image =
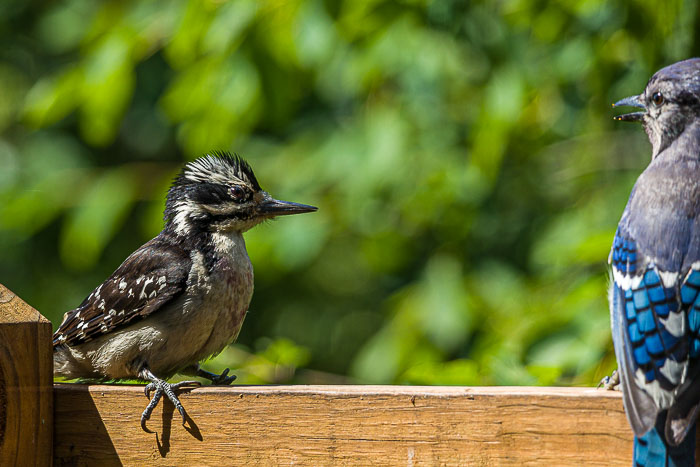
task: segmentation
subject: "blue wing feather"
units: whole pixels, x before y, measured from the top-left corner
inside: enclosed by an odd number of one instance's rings
[[[695,264],[685,275],[671,271],[660,271],[652,260],[639,261],[650,256],[638,253],[636,242],[618,230],[613,245],[611,260],[613,271],[610,299],[613,335],[621,376],[626,412],[637,437],[640,453],[647,449],[642,445],[658,436],[658,420],[669,411],[667,432],[675,444],[680,443],[687,432],[694,426],[699,396],[694,380],[700,372],[697,362],[700,354],[700,270],[700,264]]]
[[[634,358],[631,354],[632,350],[628,334],[624,332],[625,322],[625,308],[624,291],[612,281],[609,288],[609,297],[611,316],[612,334],[621,383],[626,414],[635,433],[640,434],[647,432],[654,425],[656,418],[655,405],[650,396],[643,391],[632,391],[624,389],[634,385],[634,371],[630,366]]]
[[[642,436],[635,438],[633,460],[634,458],[633,466],[649,466],[682,467],[695,465],[694,459],[695,449],[695,426],[693,426],[688,434],[680,445],[676,446],[670,446],[665,442],[664,435],[666,420],[666,414],[662,414],[659,418],[654,427]]]

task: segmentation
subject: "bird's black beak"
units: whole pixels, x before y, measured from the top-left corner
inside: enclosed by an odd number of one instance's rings
[[[318,207],[291,202],[277,200],[268,196],[259,206],[259,212],[264,215],[271,217],[304,213],[317,211]]]
[[[612,106],[615,107],[627,106],[639,108],[646,110],[646,106],[644,104],[642,100],[642,96],[640,95],[638,96],[634,96],[628,97],[614,103]],[[643,120],[643,116],[647,113],[643,111],[641,112],[635,112],[626,114],[618,115],[612,118],[618,121],[639,122]]]

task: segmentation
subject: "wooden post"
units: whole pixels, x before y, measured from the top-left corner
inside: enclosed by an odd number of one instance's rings
[[[40,466],[51,465],[52,458],[53,408],[52,348],[51,343],[52,326],[50,322],[37,311],[24,302],[0,283],[0,465],[36,465]]]

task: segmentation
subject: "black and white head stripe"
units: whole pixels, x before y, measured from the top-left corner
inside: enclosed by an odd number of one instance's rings
[[[239,182],[249,185],[256,191],[261,190],[258,182],[251,168],[246,161],[236,154],[232,154],[223,152],[215,152],[197,159],[187,164],[183,169],[175,184],[199,183],[207,183],[225,185],[230,185]]]
[[[166,228],[173,227],[176,234],[187,235],[208,226],[218,218],[241,218],[243,214],[251,214],[250,210],[245,208],[247,202],[251,201],[253,194],[262,191],[252,169],[240,156],[227,153],[216,152],[187,163],[174,181],[168,192],[164,214]]]

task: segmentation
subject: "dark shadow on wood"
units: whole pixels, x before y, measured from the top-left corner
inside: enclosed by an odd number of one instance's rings
[[[170,450],[170,439],[172,422],[174,410],[174,406],[166,396],[161,403],[163,405],[162,412],[162,430],[160,434],[156,433],[156,439],[159,452],[161,457],[165,458]]]
[[[161,404],[163,404],[162,415],[162,430],[160,436],[156,435],[157,446],[161,457],[165,458],[170,451],[170,439],[173,420],[177,420],[178,427],[181,419],[179,413],[175,414],[175,407],[167,397],[163,397]],[[202,434],[193,419],[185,411],[185,421],[183,428],[199,441],[203,440]],[[193,388],[183,388],[177,390],[178,395],[184,393],[190,392]]]
[[[190,416],[186,412],[186,423],[184,427],[193,437],[200,441],[203,441],[203,437],[200,430],[198,426]]]
[[[93,397],[89,391],[90,386],[81,384],[66,384],[60,392],[54,390],[54,466],[85,466],[89,465],[116,466],[122,465],[111,438],[102,420],[101,414],[95,405]],[[90,432],[90,439],[86,441],[85,432]]]

